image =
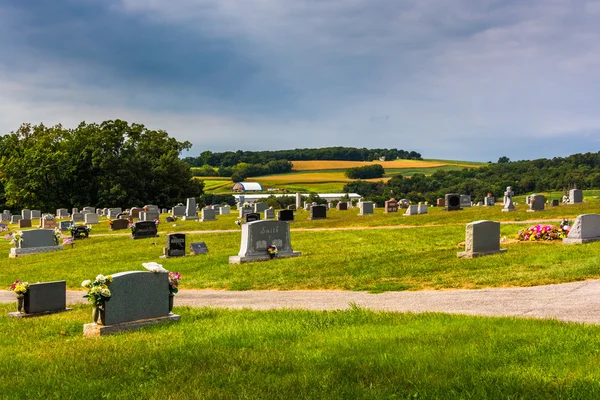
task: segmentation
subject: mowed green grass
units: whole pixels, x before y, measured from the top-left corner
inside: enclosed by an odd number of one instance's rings
[[[547,243],[524,243],[509,241],[503,246],[508,249],[508,253],[468,260],[457,259],[456,252],[464,249],[459,244],[465,240],[465,228],[463,224],[399,229],[293,230],[291,235],[293,250],[303,252],[301,257],[275,260],[237,265],[228,263],[229,256],[237,255],[240,245],[241,231],[187,234],[187,241],[205,241],[209,250],[209,254],[179,258],[160,259],[165,242],[165,237],[134,240],[122,235],[97,236],[77,241],[74,248],[67,247],[64,251],[10,259],[6,257],[0,258],[0,281],[7,287],[16,279],[32,282],[66,279],[68,287],[77,289],[83,280],[94,278],[98,273],[107,274],[130,270],[143,270],[142,263],[152,261],[160,262],[166,269],[183,273],[182,288],[211,288],[235,290],[281,289],[333,289],[374,291],[473,288],[513,286],[527,286],[583,280],[600,277],[600,242],[574,246],[563,245],[559,242]],[[501,234],[509,238],[514,237],[519,228],[527,227],[530,223],[501,226]],[[6,241],[0,244],[0,253],[9,254],[10,244]]]
[[[599,375],[600,327],[550,321],[502,318],[487,318],[433,314],[401,314],[366,311],[357,307],[344,311],[266,311],[198,309],[175,307],[174,312],[182,315],[181,322],[148,327],[144,330],[92,339],[82,338],[82,325],[91,319],[90,306],[77,305],[72,312],[21,320],[0,318],[0,387],[0,397],[20,399],[54,398],[67,399],[98,398],[123,399],[258,399],[326,399],[465,398],[540,399],[557,398],[594,399],[600,396]],[[15,305],[2,304],[0,311],[5,316]]]

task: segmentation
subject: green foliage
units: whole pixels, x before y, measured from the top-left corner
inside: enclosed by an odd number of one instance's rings
[[[309,149],[305,148],[303,149],[268,151],[244,151],[240,150],[233,152],[214,153],[210,151],[205,151],[201,153],[199,157],[188,157],[184,159],[188,163],[193,166],[198,166],[207,165],[223,167],[232,167],[240,163],[259,164],[266,164],[274,160],[292,161],[303,160],[335,160],[358,161],[372,161],[380,157],[384,157],[388,160],[403,159],[411,159],[418,160],[422,159],[421,154],[414,151],[408,151],[395,149],[374,149],[343,147],[327,147],[329,148]]]
[[[161,130],[150,130],[139,124],[130,124],[121,120],[111,120],[96,124],[81,123],[76,129],[65,129],[60,125],[48,128],[43,125],[24,124],[17,131],[0,138],[0,178],[5,190],[6,205],[12,208],[20,207],[50,209],[65,207],[92,205],[100,207],[113,206],[128,207],[133,205],[154,204],[161,206],[172,205],[187,197],[196,197],[202,193],[202,182],[193,180],[189,165],[178,158],[181,152],[191,147],[190,142],[179,142]]]
[[[226,194],[210,194],[206,193],[208,194],[203,194],[200,198],[200,204],[202,207],[206,205],[221,204],[219,205],[227,204],[233,206],[236,204],[235,199],[232,195]]]
[[[378,164],[375,164],[366,166],[350,168],[346,170],[345,174],[348,178],[353,179],[368,179],[379,178],[384,177],[385,171],[382,165]]]

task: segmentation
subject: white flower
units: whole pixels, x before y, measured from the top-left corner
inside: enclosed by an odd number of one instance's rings
[[[96,277],[96,281],[98,281],[102,283],[105,283],[106,279],[107,278],[103,275],[101,274]]]
[[[143,263],[142,266],[148,270],[152,272],[159,273],[165,273],[169,272],[165,269],[164,269],[162,265],[155,262],[151,262],[147,263]]]
[[[101,295],[104,297],[111,297],[111,293],[109,289],[107,288],[103,288],[101,291]]]
[[[91,285],[91,280],[84,280],[81,285],[83,287],[89,287],[87,286]]]

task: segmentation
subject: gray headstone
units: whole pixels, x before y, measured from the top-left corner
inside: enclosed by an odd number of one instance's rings
[[[571,189],[569,192],[569,204],[575,204],[583,202],[583,194],[582,190],[578,189]]]
[[[471,207],[472,205],[471,199],[470,195],[460,195],[460,206],[463,207]]]
[[[130,271],[111,275],[114,281],[107,283],[112,295],[109,301],[105,302],[104,324],[109,325],[165,316],[169,315],[169,287],[168,274],[164,273],[157,273],[142,271]]]
[[[296,193],[296,200],[295,204],[296,208],[297,209],[301,208],[302,204],[302,197],[300,193]]]
[[[87,206],[82,209],[82,213],[86,214],[87,213],[95,213],[95,208],[90,206]]]
[[[23,209],[21,213],[21,219],[31,219],[31,210],[27,209]]]
[[[52,230],[42,229],[33,229],[31,230],[23,231],[22,236],[23,240],[20,247],[24,249],[27,248],[55,246],[54,237],[54,233]]]
[[[59,224],[59,229],[62,231],[60,232],[65,232],[70,230],[70,226],[74,223],[73,222],[69,220],[70,221],[60,221]]]
[[[229,257],[229,263],[236,263],[266,260],[270,259],[267,249],[269,245],[274,245],[278,248],[279,257],[286,257],[299,256],[301,253],[293,251],[291,245],[289,223],[284,221],[272,220],[263,220],[246,223],[242,227],[242,234],[240,250],[237,256]]]
[[[84,222],[84,214],[82,213],[73,213],[72,215],[72,219],[75,223],[80,222]]]
[[[42,214],[40,210],[31,210],[31,219],[34,219],[41,218]]]
[[[585,243],[597,241],[600,241],[600,214],[584,214],[578,216],[572,226],[567,238],[563,239],[563,243],[568,244]]]
[[[504,192],[503,207],[502,212],[507,212],[514,211],[516,210],[514,206],[514,204],[512,198],[514,196],[514,192],[512,191],[512,187],[508,186],[506,189],[505,194]]]
[[[418,214],[427,214],[428,212],[428,205],[426,204],[418,204],[417,206],[417,210]]]
[[[166,247],[164,250],[164,255],[167,257],[176,257],[185,256],[186,244],[186,233],[171,233],[166,236]]]
[[[194,198],[187,198],[186,201],[186,206],[185,215],[181,218],[184,220],[196,220],[198,219],[197,215],[196,206],[196,199]]]
[[[11,224],[17,224],[18,222],[22,217],[18,215],[12,215],[10,220]]]
[[[465,251],[457,254],[458,258],[470,258],[498,253],[505,250],[500,249],[500,223],[498,222],[484,220],[482,221],[477,221],[467,224],[466,229]]]
[[[87,224],[98,224],[99,222],[99,218],[97,214],[93,213],[85,213],[84,216],[84,223]]]
[[[407,216],[412,215],[417,215],[418,213],[418,205],[409,205],[406,211],[403,215]]]
[[[373,203],[369,201],[366,201],[361,203],[360,208],[359,215],[369,215],[374,213],[373,204]]]
[[[258,213],[264,212],[268,207],[268,204],[265,202],[258,202],[253,204],[253,212]]]
[[[115,219],[120,214],[122,214],[122,208],[109,208],[107,211],[107,217],[110,219]]]
[[[231,207],[229,205],[225,205],[221,207],[220,212],[221,215],[229,215],[230,213]]]
[[[72,208],[71,212],[72,214],[80,212],[79,211],[79,209],[77,208]]]
[[[202,222],[211,221],[215,221],[216,219],[216,215],[215,210],[211,209],[203,208],[201,212],[201,216],[202,216],[201,220]]]
[[[264,211],[264,219],[275,219],[275,213],[274,209],[270,208]]]
[[[186,206],[181,205],[177,205],[172,208],[171,213],[172,215],[177,217],[181,217],[185,216],[186,208]]]
[[[238,218],[244,218],[246,214],[254,213],[253,212],[253,208],[249,207],[240,207],[238,211]]]
[[[47,282],[30,284],[28,290],[24,303],[25,312],[28,314],[34,314],[56,312],[66,310],[66,281]]]
[[[484,198],[484,205],[487,206],[494,206],[495,202],[495,198],[492,196],[488,196]]]
[[[543,195],[533,194],[529,196],[529,205],[530,209],[526,211],[530,212],[543,211],[544,211],[545,207],[545,198]]]

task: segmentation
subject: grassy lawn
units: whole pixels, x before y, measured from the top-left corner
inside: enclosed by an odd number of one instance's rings
[[[142,262],[157,261],[168,269],[183,273],[182,288],[219,288],[233,290],[268,289],[333,289],[374,291],[525,286],[575,281],[599,277],[600,242],[575,246],[568,246],[557,243],[507,242],[508,253],[470,260],[456,259],[456,252],[463,249],[457,245],[464,240],[464,224],[403,229],[340,230],[330,231],[309,229],[292,231],[292,243],[294,250],[304,252],[300,257],[237,265],[228,264],[228,257],[237,254],[240,244],[241,231],[188,234],[187,241],[205,241],[210,254],[160,260],[166,237],[134,240],[122,235],[98,236],[76,242],[74,249],[69,247],[62,251],[12,259],[0,257],[0,281],[7,287],[16,279],[32,282],[66,279],[69,288],[78,288],[81,281],[92,278],[99,273],[108,274],[129,270],[140,270]],[[503,225],[500,233],[511,239],[519,229],[530,224]],[[0,243],[0,252],[8,256],[10,245],[7,240]]]
[[[309,311],[267,311],[196,309],[177,307],[173,311],[182,315],[182,321],[173,324],[149,327],[141,331],[93,339],[82,338],[82,325],[91,319],[89,306],[77,305],[72,312],[21,320],[0,317],[0,375],[0,393],[3,398],[27,399],[38,398],[178,399],[185,398],[232,399],[236,398],[287,399],[496,398],[501,399],[596,398],[600,396],[598,352],[600,345],[600,327],[549,321],[426,314],[399,314],[367,311],[357,308],[344,311],[317,312]],[[6,315],[15,305],[1,304],[0,313]]]

